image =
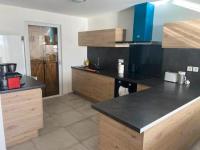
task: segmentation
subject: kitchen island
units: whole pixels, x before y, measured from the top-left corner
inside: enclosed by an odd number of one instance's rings
[[[35,137],[38,136],[38,130],[42,128],[43,126],[43,112],[42,93],[41,89],[45,86],[44,84],[32,78],[27,76],[23,76],[21,82],[25,83],[24,84],[21,88],[17,89],[9,90],[4,90],[0,91],[0,101],[2,106],[3,122],[6,142],[6,146],[9,147],[18,144]]]
[[[99,129],[100,138],[99,139],[99,150],[188,150],[200,137],[200,89],[198,85],[184,86],[186,85],[178,85],[173,83],[163,82],[163,83],[153,87],[153,88],[126,96],[116,98],[112,100],[103,102],[93,105],[94,108],[100,112]]]

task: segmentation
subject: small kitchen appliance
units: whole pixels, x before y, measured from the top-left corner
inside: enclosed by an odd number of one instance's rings
[[[178,83],[181,84],[185,84],[186,80],[187,80],[186,77],[186,72],[180,71],[178,73]]]
[[[3,90],[7,90],[16,89],[21,87],[21,79],[22,75],[19,73],[14,71],[16,71],[17,64],[12,63],[8,63],[6,64],[0,64],[0,89]]]
[[[178,74],[173,72],[165,72],[165,75],[164,80],[170,82],[177,83],[178,81]]]

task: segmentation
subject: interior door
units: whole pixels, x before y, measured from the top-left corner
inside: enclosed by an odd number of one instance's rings
[[[28,27],[29,35],[29,44],[31,63],[31,75],[35,77],[46,85],[44,89],[43,90],[43,96],[45,97],[58,95],[60,94],[59,83],[59,77],[58,48],[58,29],[54,27],[42,26],[33,25],[29,25]]]

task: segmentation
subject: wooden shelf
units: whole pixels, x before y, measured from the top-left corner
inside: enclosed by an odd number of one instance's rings
[[[191,20],[189,21],[184,21],[172,23],[165,24],[164,29],[164,33],[163,40],[162,44],[163,48],[200,48],[200,20]]]

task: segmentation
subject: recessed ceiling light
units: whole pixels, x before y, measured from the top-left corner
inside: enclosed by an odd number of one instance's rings
[[[72,2],[77,3],[82,3],[87,1],[85,0],[72,0]]]

